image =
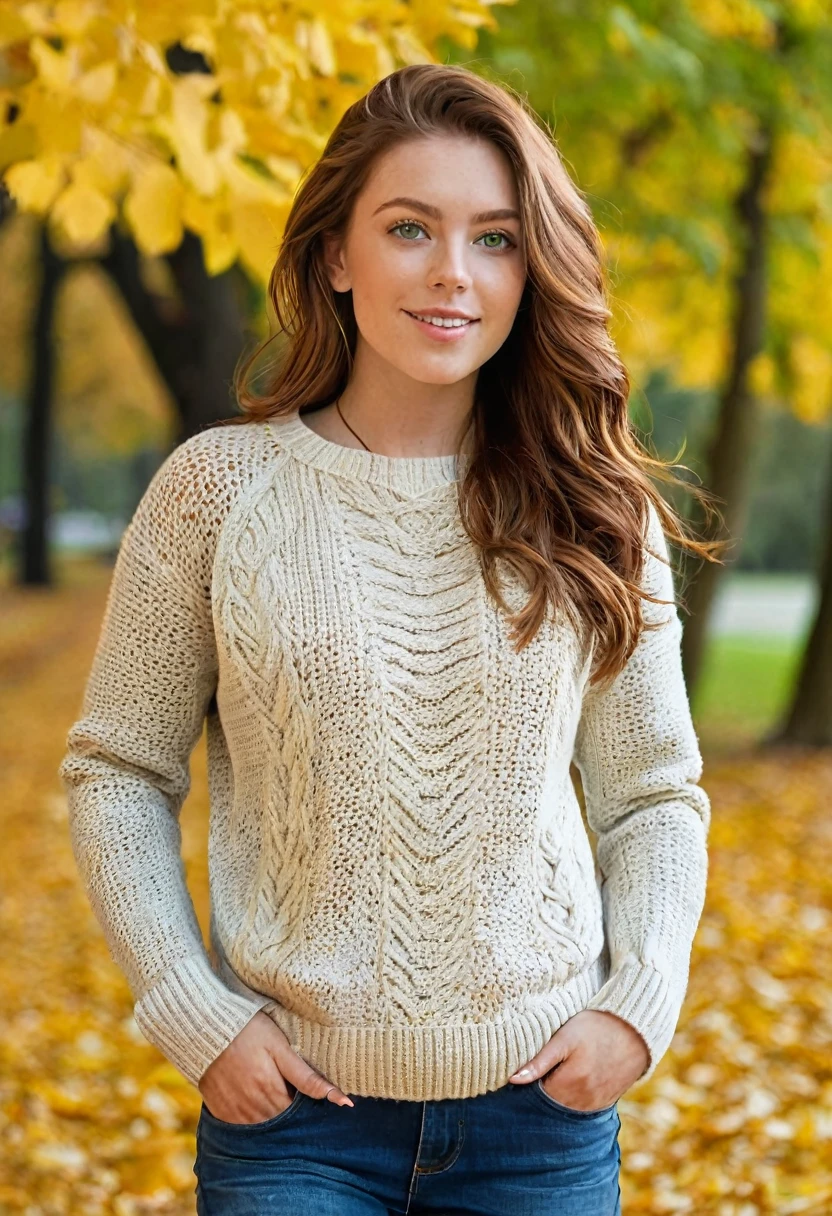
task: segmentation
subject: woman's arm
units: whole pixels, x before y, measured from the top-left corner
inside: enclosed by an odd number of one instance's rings
[[[665,622],[657,631],[644,631],[628,663],[606,690],[589,689],[585,697],[574,756],[584,787],[587,821],[597,836],[597,858],[603,877],[602,896],[611,963],[610,977],[586,1008],[612,1012],[633,1026],[646,1042],[651,1059],[639,1082],[649,1079],[672,1040],[686,991],[692,943],[704,904],[708,865],[706,841],[710,822],[710,801],[698,782],[703,768],[683,675],[680,647],[682,627],[675,605],[673,578],[659,516],[651,502],[646,546],[665,561],[646,552],[642,588],[671,604],[660,605],[642,601],[645,619]]]
[[[71,727],[59,773],[67,794],[72,847],[87,894],[114,959],[127,978],[135,1000],[134,1015],[142,1032],[193,1084],[269,998],[251,1000],[227,989],[212,969],[185,880],[179,814],[190,785],[189,757],[201,734],[205,714],[216,685],[217,665],[210,605],[211,544],[215,541],[205,508],[206,494],[220,492],[199,454],[200,435],[180,445],[157,470],[123,536],[112,577],[98,643],[85,691],[80,719]]]

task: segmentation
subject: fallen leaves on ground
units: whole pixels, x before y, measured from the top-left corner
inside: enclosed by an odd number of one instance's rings
[[[134,1022],[129,989],[111,960],[78,880],[69,842],[65,802],[57,775],[66,733],[76,716],[100,621],[109,571],[93,564],[65,563],[58,590],[5,589],[0,616],[0,680],[7,692],[0,713],[0,790],[3,838],[0,868],[0,1215],[49,1216],[191,1216],[195,1212],[193,1163],[200,1094],[141,1037]],[[713,804],[708,897],[694,949],[688,993],[675,1041],[651,1082],[620,1099],[623,1213],[684,1213],[719,1216],[832,1212],[832,929],[832,754],[767,753],[706,764],[704,782]],[[193,790],[183,815],[183,855],[203,931],[208,913],[205,850],[207,800],[203,744],[193,756]]]

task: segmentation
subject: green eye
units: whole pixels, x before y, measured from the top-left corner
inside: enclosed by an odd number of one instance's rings
[[[399,231],[406,228],[414,229],[418,231],[421,231],[421,226],[413,222],[408,221],[395,225],[390,231]],[[405,239],[412,239],[406,236],[405,235]]]
[[[415,234],[425,231],[423,225],[415,221],[402,221],[390,227],[389,232],[398,234],[403,239],[413,243],[415,239]],[[497,231],[492,231],[483,234],[477,241],[487,241],[486,247],[491,249],[500,250],[511,248],[515,243],[504,233]],[[409,235],[403,230],[408,229],[413,230],[413,235]],[[502,240],[506,244],[499,244]]]

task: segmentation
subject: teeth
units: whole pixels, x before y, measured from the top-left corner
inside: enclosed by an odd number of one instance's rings
[[[469,320],[461,318],[452,318],[432,317],[419,314],[410,314],[418,319],[440,327],[460,327],[469,324]]]

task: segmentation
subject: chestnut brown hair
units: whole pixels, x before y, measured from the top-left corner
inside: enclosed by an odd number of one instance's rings
[[[480,369],[473,408],[470,463],[459,483],[459,507],[465,529],[478,550],[487,590],[508,611],[498,580],[498,558],[507,563],[529,591],[528,600],[509,617],[518,651],[534,637],[549,607],[562,608],[593,645],[593,682],[616,676],[633,652],[642,628],[658,627],[641,616],[641,600],[664,604],[640,587],[651,501],[667,538],[708,561],[723,542],[695,540],[649,478],[682,485],[667,463],[650,454],[639,439],[628,414],[629,377],[610,336],[601,241],[585,198],[567,173],[552,136],[519,94],[462,66],[422,63],[391,72],[344,112],[318,160],[306,172],[294,198],[267,289],[279,329],[238,363],[234,385],[242,413],[222,425],[258,422],[334,401],[348,384],[358,334],[350,294],[333,290],[321,260],[324,235],[345,233],[354,202],[379,156],[402,140],[449,134],[489,140],[508,157],[516,177],[527,262],[526,284],[512,330],[500,349]],[[280,335],[282,348],[263,390],[254,392],[250,373],[271,342]],[[690,483],[685,487],[713,514],[707,491]]]

